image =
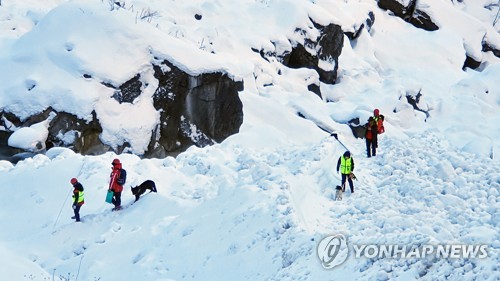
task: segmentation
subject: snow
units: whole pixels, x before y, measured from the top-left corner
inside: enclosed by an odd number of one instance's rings
[[[483,8],[492,1],[419,1],[419,7],[434,18],[441,30],[430,32],[418,29],[378,8],[375,1],[244,0],[228,3],[217,0],[191,1],[127,1],[124,9],[109,5],[108,1],[25,0],[0,3],[0,109],[24,119],[51,106],[89,120],[94,109],[104,129],[99,138],[112,147],[129,141],[132,153],[141,155],[160,116],[151,103],[156,84],[151,66],[156,57],[164,58],[192,75],[219,70],[244,83],[245,89],[239,94],[243,104],[244,121],[239,132],[219,144],[203,148],[191,147],[176,158],[142,159],[134,154],[83,156],[64,148],[55,148],[14,164],[0,160],[0,252],[0,276],[2,280],[327,280],[499,280],[499,187],[500,60],[491,53],[480,51],[483,35],[498,47],[498,25],[492,26],[496,12]],[[311,22],[340,24],[344,31],[355,31],[372,11],[376,21],[370,31],[364,29],[356,42],[345,39],[339,65],[337,85],[320,84],[322,98],[306,90],[308,85],[320,82],[317,74],[309,69],[288,69],[275,60],[265,61],[251,47],[277,53],[293,48],[289,40],[302,40],[295,28],[303,29],[307,38],[317,38]],[[354,258],[352,252],[346,262],[329,271],[323,268],[315,251],[322,238],[335,234],[344,234],[350,244],[487,244],[489,257],[482,259],[418,259]],[[376,107],[385,115],[386,134],[381,135],[377,157],[365,158],[365,140],[355,139],[346,123],[358,117],[364,123]],[[119,157],[129,175],[122,198],[125,209],[116,213],[104,202],[112,159]],[[356,165],[355,193],[345,192],[343,201],[333,201],[336,186],[341,182],[335,168],[339,156],[345,151],[344,145],[352,152]],[[8,145],[32,151],[46,139],[48,119],[23,129],[4,124],[14,130]],[[112,98],[113,90],[102,85],[101,81],[117,86],[139,73],[146,85],[141,96],[129,104],[120,104]],[[85,189],[85,203],[81,210],[83,223],[72,222],[70,178],[77,177]],[[155,180],[159,192],[144,195],[136,204],[129,189],[148,179]],[[466,54],[483,61],[479,70],[462,69]],[[408,104],[405,97],[422,94],[418,105],[427,115]],[[142,20],[138,16],[148,10],[158,15]],[[340,143],[323,130],[338,133]],[[71,143],[71,133],[63,137]]]
[[[467,52],[467,54],[477,61],[481,61],[482,38],[486,35],[486,30],[485,24],[475,17],[468,14],[458,9],[454,9],[452,1],[435,1],[423,0],[425,1],[418,1],[417,8],[427,13],[429,16],[437,21],[437,25],[446,29],[452,29],[456,34],[460,34],[463,39],[464,47]],[[487,22],[486,24],[490,26],[491,22]],[[496,38],[499,34],[494,34]],[[446,10],[446,14],[442,12]]]
[[[47,128],[49,122],[43,120],[43,122],[35,124],[29,127],[20,128],[11,135],[8,141],[8,146],[24,149],[24,150],[36,152],[45,148],[45,141],[47,138],[49,133]],[[42,145],[43,147],[37,147],[37,145]]]

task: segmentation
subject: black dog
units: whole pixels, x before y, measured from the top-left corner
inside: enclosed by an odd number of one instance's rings
[[[148,189],[152,192],[157,192],[156,186],[153,180],[147,180],[138,186],[132,187],[131,190],[134,195],[135,195],[136,199],[135,201],[138,201],[141,195],[145,193]]]

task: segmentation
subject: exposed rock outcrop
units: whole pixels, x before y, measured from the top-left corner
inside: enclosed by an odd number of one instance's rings
[[[111,147],[102,143],[99,136],[102,131],[102,128],[98,120],[95,112],[92,112],[92,120],[89,122],[78,118],[72,114],[64,112],[58,112],[49,125],[49,136],[47,140],[47,147],[58,146],[71,148],[77,152],[87,155],[98,155],[112,150]],[[118,153],[123,152],[118,150],[116,152]]]
[[[120,86],[118,88],[113,97],[114,98],[120,103],[126,102],[131,103],[135,100],[135,98],[139,97],[141,93],[142,83],[140,80],[140,76],[138,73],[137,75]]]
[[[360,124],[360,119],[358,118],[354,118],[348,122],[348,124],[352,131],[353,135],[357,138],[365,138],[366,132],[366,128],[364,127],[364,123],[362,124]]]
[[[334,84],[337,79],[338,59],[341,53],[343,45],[344,35],[340,26],[335,24],[331,24],[324,26],[316,23],[311,19],[315,29],[319,32],[320,36],[313,40],[305,38],[306,31],[297,28],[295,32],[300,34],[305,39],[300,42],[290,40],[291,50],[284,49],[280,52],[275,50],[269,51],[264,50],[252,49],[254,52],[259,53],[262,58],[268,61],[276,60],[288,67],[296,69],[301,68],[307,68],[315,70],[318,73],[320,81],[327,84]],[[320,85],[315,83],[308,85],[308,89],[312,92],[321,97]],[[276,47],[276,43],[272,42]]]
[[[374,13],[370,11],[367,16],[368,16],[364,23],[363,23],[353,32],[345,32],[345,34],[350,40],[354,40],[358,38],[363,30],[366,28],[367,31],[370,32],[371,28],[373,25],[375,21],[375,17]]]
[[[199,146],[203,146],[222,141],[229,136],[238,132],[243,121],[242,104],[237,92],[243,90],[243,83],[231,80],[226,74],[220,73],[203,74],[195,77],[188,75],[167,61],[161,62],[165,67],[154,65],[155,77],[160,82],[153,98],[155,108],[160,111],[162,121],[157,128],[160,137],[156,140],[161,147],[155,147],[156,153],[166,153],[170,151],[177,151],[185,149],[189,145],[195,144]],[[170,69],[166,72],[162,69]]]
[[[189,75],[167,61],[162,61],[159,65],[153,65],[154,76],[158,81],[158,86],[153,97],[154,108],[160,113],[160,120],[151,136],[148,147],[143,156],[160,158],[170,155],[175,155],[192,145],[203,146],[222,141],[229,136],[238,132],[243,120],[242,104],[237,93],[243,90],[243,81],[234,81],[225,73],[208,73],[195,76]],[[0,112],[1,154],[1,159],[10,159],[13,154],[23,152],[22,150],[8,147],[7,140],[11,133],[18,128],[27,127],[46,120],[50,120],[48,127],[48,138],[42,148],[48,148],[56,146],[71,148],[76,152],[86,155],[96,155],[111,151],[118,153],[125,151],[131,145],[126,141],[113,147],[102,142],[100,136],[103,130],[96,112],[92,112],[90,120],[84,120],[68,112],[58,112],[50,107],[42,112],[23,120],[8,112]],[[133,103],[142,93],[144,87],[140,73],[121,85],[117,86],[102,82],[106,86],[116,90],[112,97],[120,103]]]
[[[411,94],[410,92],[407,92],[406,97],[407,102],[413,107],[413,109],[424,113],[426,115],[426,119],[430,117],[429,111],[424,109],[420,108],[419,104],[422,96],[421,91],[419,91],[419,92],[415,94]]]
[[[338,59],[342,50],[344,37],[343,36],[343,32],[340,26],[335,24],[331,24],[327,26],[322,26],[313,22],[316,29],[320,31],[320,36],[315,41],[307,39],[303,42],[297,42],[296,45],[289,54],[284,54],[282,61],[284,65],[293,68],[300,68],[304,67],[313,69],[318,72],[321,82],[328,84],[333,84],[336,82],[338,65]],[[332,69],[324,69],[319,65],[320,60],[332,65]]]
[[[491,51],[495,56],[500,58],[500,50],[494,47],[490,44],[487,42],[483,42],[482,47],[482,51],[485,52]]]
[[[468,55],[467,55],[463,66],[462,69],[469,68],[474,69],[478,68],[481,64],[481,61],[478,61],[474,59]]]
[[[378,6],[385,10],[389,10],[399,17],[410,23],[416,27],[421,28],[428,31],[434,31],[440,29],[432,20],[428,14],[416,8],[417,0],[410,0],[407,5],[402,5],[401,1],[395,0],[378,0]]]
[[[422,10],[418,9],[417,4],[418,0],[403,1],[399,0],[378,0],[378,6],[383,9],[391,11],[394,15],[399,17],[410,23],[416,27],[429,31],[434,31],[439,29],[439,28],[430,16]],[[469,54],[466,54],[466,59],[463,65],[463,69],[467,68],[476,69],[481,65],[481,61],[479,61],[475,58]],[[483,46],[482,51],[486,52],[491,51],[496,55],[494,56],[500,57],[500,51],[492,46],[487,42],[483,42],[482,45]]]

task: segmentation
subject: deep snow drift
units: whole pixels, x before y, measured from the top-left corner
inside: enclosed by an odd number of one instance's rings
[[[149,74],[150,48],[167,56],[192,73],[222,69],[245,82],[245,90],[240,93],[245,118],[239,134],[211,147],[190,149],[175,158],[143,160],[133,155],[80,156],[59,147],[16,164],[0,161],[0,251],[0,277],[7,280],[239,280],[498,280],[500,164],[498,160],[500,110],[500,60],[490,52],[483,53],[477,39],[486,34],[494,44],[499,41],[498,24],[493,26],[495,11],[482,8],[492,1],[422,1],[438,20],[439,32],[422,31],[378,8],[375,1],[232,1],[128,1],[125,9],[111,9],[107,1],[2,1],[0,11],[0,107],[25,117],[51,104],[85,117],[95,108],[106,125],[102,137],[111,143],[123,137],[122,132],[131,130],[135,149],[140,152],[156,113],[147,97],[127,107],[114,102],[97,81],[81,81],[82,72],[123,82],[136,72]],[[309,16],[318,21],[339,23],[348,32],[358,25],[371,10],[377,19],[370,32],[364,31],[356,41],[346,40],[340,59],[337,85],[321,84],[323,100],[307,90],[307,82],[319,78],[312,70],[286,68],[277,61],[266,61],[250,49],[285,48],[296,27],[308,28]],[[332,270],[324,270],[316,253],[317,244],[324,236],[342,232],[351,244],[487,244],[489,257],[482,259],[372,259],[349,257],[345,263]],[[355,139],[346,123],[356,116],[365,121],[375,107],[386,116],[386,133],[381,136],[378,157],[365,159],[364,140]],[[355,194],[346,193],[342,202],[332,201],[335,186],[341,181],[334,168],[345,147],[315,125],[338,132],[340,141],[352,151],[356,165]],[[114,213],[104,201],[112,159],[119,156],[129,174],[123,198],[126,209]],[[82,208],[83,224],[71,221],[70,178],[77,177],[85,186],[86,202]],[[44,122],[15,131],[8,144],[26,148],[45,137]],[[129,188],[149,178],[157,182],[158,194],[148,194],[135,204]],[[479,70],[462,70],[466,52],[483,61]],[[420,94],[419,107],[430,114],[414,110],[405,97]],[[148,8],[159,13],[150,20],[139,20],[137,15]],[[64,56],[71,47],[76,57]],[[201,21],[194,19],[195,14],[204,15]],[[25,91],[36,83],[35,91]],[[297,117],[298,111],[309,120]]]

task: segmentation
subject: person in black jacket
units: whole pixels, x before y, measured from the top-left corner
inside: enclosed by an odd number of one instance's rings
[[[70,182],[74,188],[72,198],[73,196],[73,202],[72,207],[74,211],[74,216],[71,218],[76,220],[76,222],[80,222],[80,216],[79,212],[81,207],[84,203],[84,189],[82,185],[78,181],[76,178],[71,178]]]
[[[373,117],[370,117],[365,125],[366,129],[365,140],[366,138],[367,157],[376,156],[377,140],[378,131],[378,127],[377,123]]]

